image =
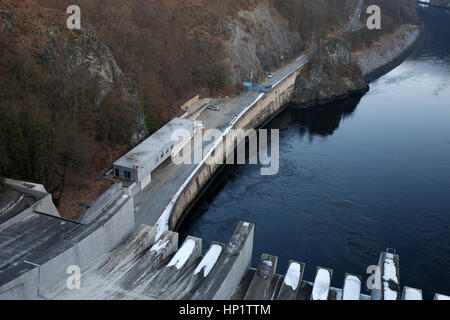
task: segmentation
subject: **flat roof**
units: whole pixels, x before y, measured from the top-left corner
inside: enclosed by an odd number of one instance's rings
[[[175,118],[168,123],[121,158],[114,163],[114,165],[131,168],[135,165],[142,165],[154,156],[159,154],[163,148],[170,144],[172,135],[173,132],[178,129],[184,129],[191,130],[194,124],[193,120],[179,118]]]

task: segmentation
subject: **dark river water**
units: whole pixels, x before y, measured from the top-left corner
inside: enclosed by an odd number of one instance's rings
[[[370,90],[366,95],[323,107],[300,111],[288,109],[272,121],[267,127],[284,129],[280,132],[280,172],[274,176],[261,176],[259,165],[228,166],[210,191],[200,200],[181,226],[181,236],[191,235],[202,238],[205,251],[211,241],[227,242],[240,220],[255,223],[255,239],[252,266],[256,267],[263,252],[279,256],[277,272],[284,275],[290,259],[306,262],[305,279],[312,282],[317,264],[334,269],[332,285],[341,288],[345,272],[360,274],[367,279],[366,266],[377,264],[379,253],[387,248],[395,248],[400,256],[400,284],[423,289],[425,298],[431,298],[437,292],[450,295],[450,57],[450,36],[442,30],[450,29],[448,23],[441,21],[429,30],[423,47],[400,66],[370,85]]]

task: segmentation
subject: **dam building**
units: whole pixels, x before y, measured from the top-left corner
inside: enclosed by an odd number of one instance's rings
[[[176,130],[181,129],[187,130],[193,136],[194,135],[195,121],[187,119],[175,118],[161,128],[113,164],[113,175],[119,178],[135,182],[139,188],[139,191],[145,188],[151,181],[151,173],[170,156],[172,151],[184,147],[181,143],[187,144],[189,141],[177,142],[172,140],[172,135]]]

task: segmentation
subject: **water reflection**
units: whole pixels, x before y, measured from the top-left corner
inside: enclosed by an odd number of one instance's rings
[[[319,107],[309,109],[301,110],[296,109],[296,106],[292,104],[288,106],[288,111],[282,114],[269,124],[269,128],[277,128],[284,129],[288,128],[289,124],[294,124],[299,125],[299,135],[308,139],[311,144],[316,136],[323,138],[333,135],[340,125],[345,119],[350,118],[355,111],[358,105],[361,100],[362,96],[358,95],[350,98],[346,100],[333,103],[330,109],[330,104]]]

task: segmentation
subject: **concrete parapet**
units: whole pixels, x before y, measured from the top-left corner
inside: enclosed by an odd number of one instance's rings
[[[258,266],[247,291],[246,295],[244,296],[244,300],[266,300],[271,297],[268,297],[269,289],[272,283],[273,278],[275,274],[278,260],[278,257],[269,255],[264,253],[261,257],[259,266]]]
[[[400,297],[399,256],[394,252],[388,252],[381,252],[378,265],[380,272],[377,272],[375,276],[376,276],[375,283],[378,284],[371,292],[371,296],[372,300],[398,300]]]

